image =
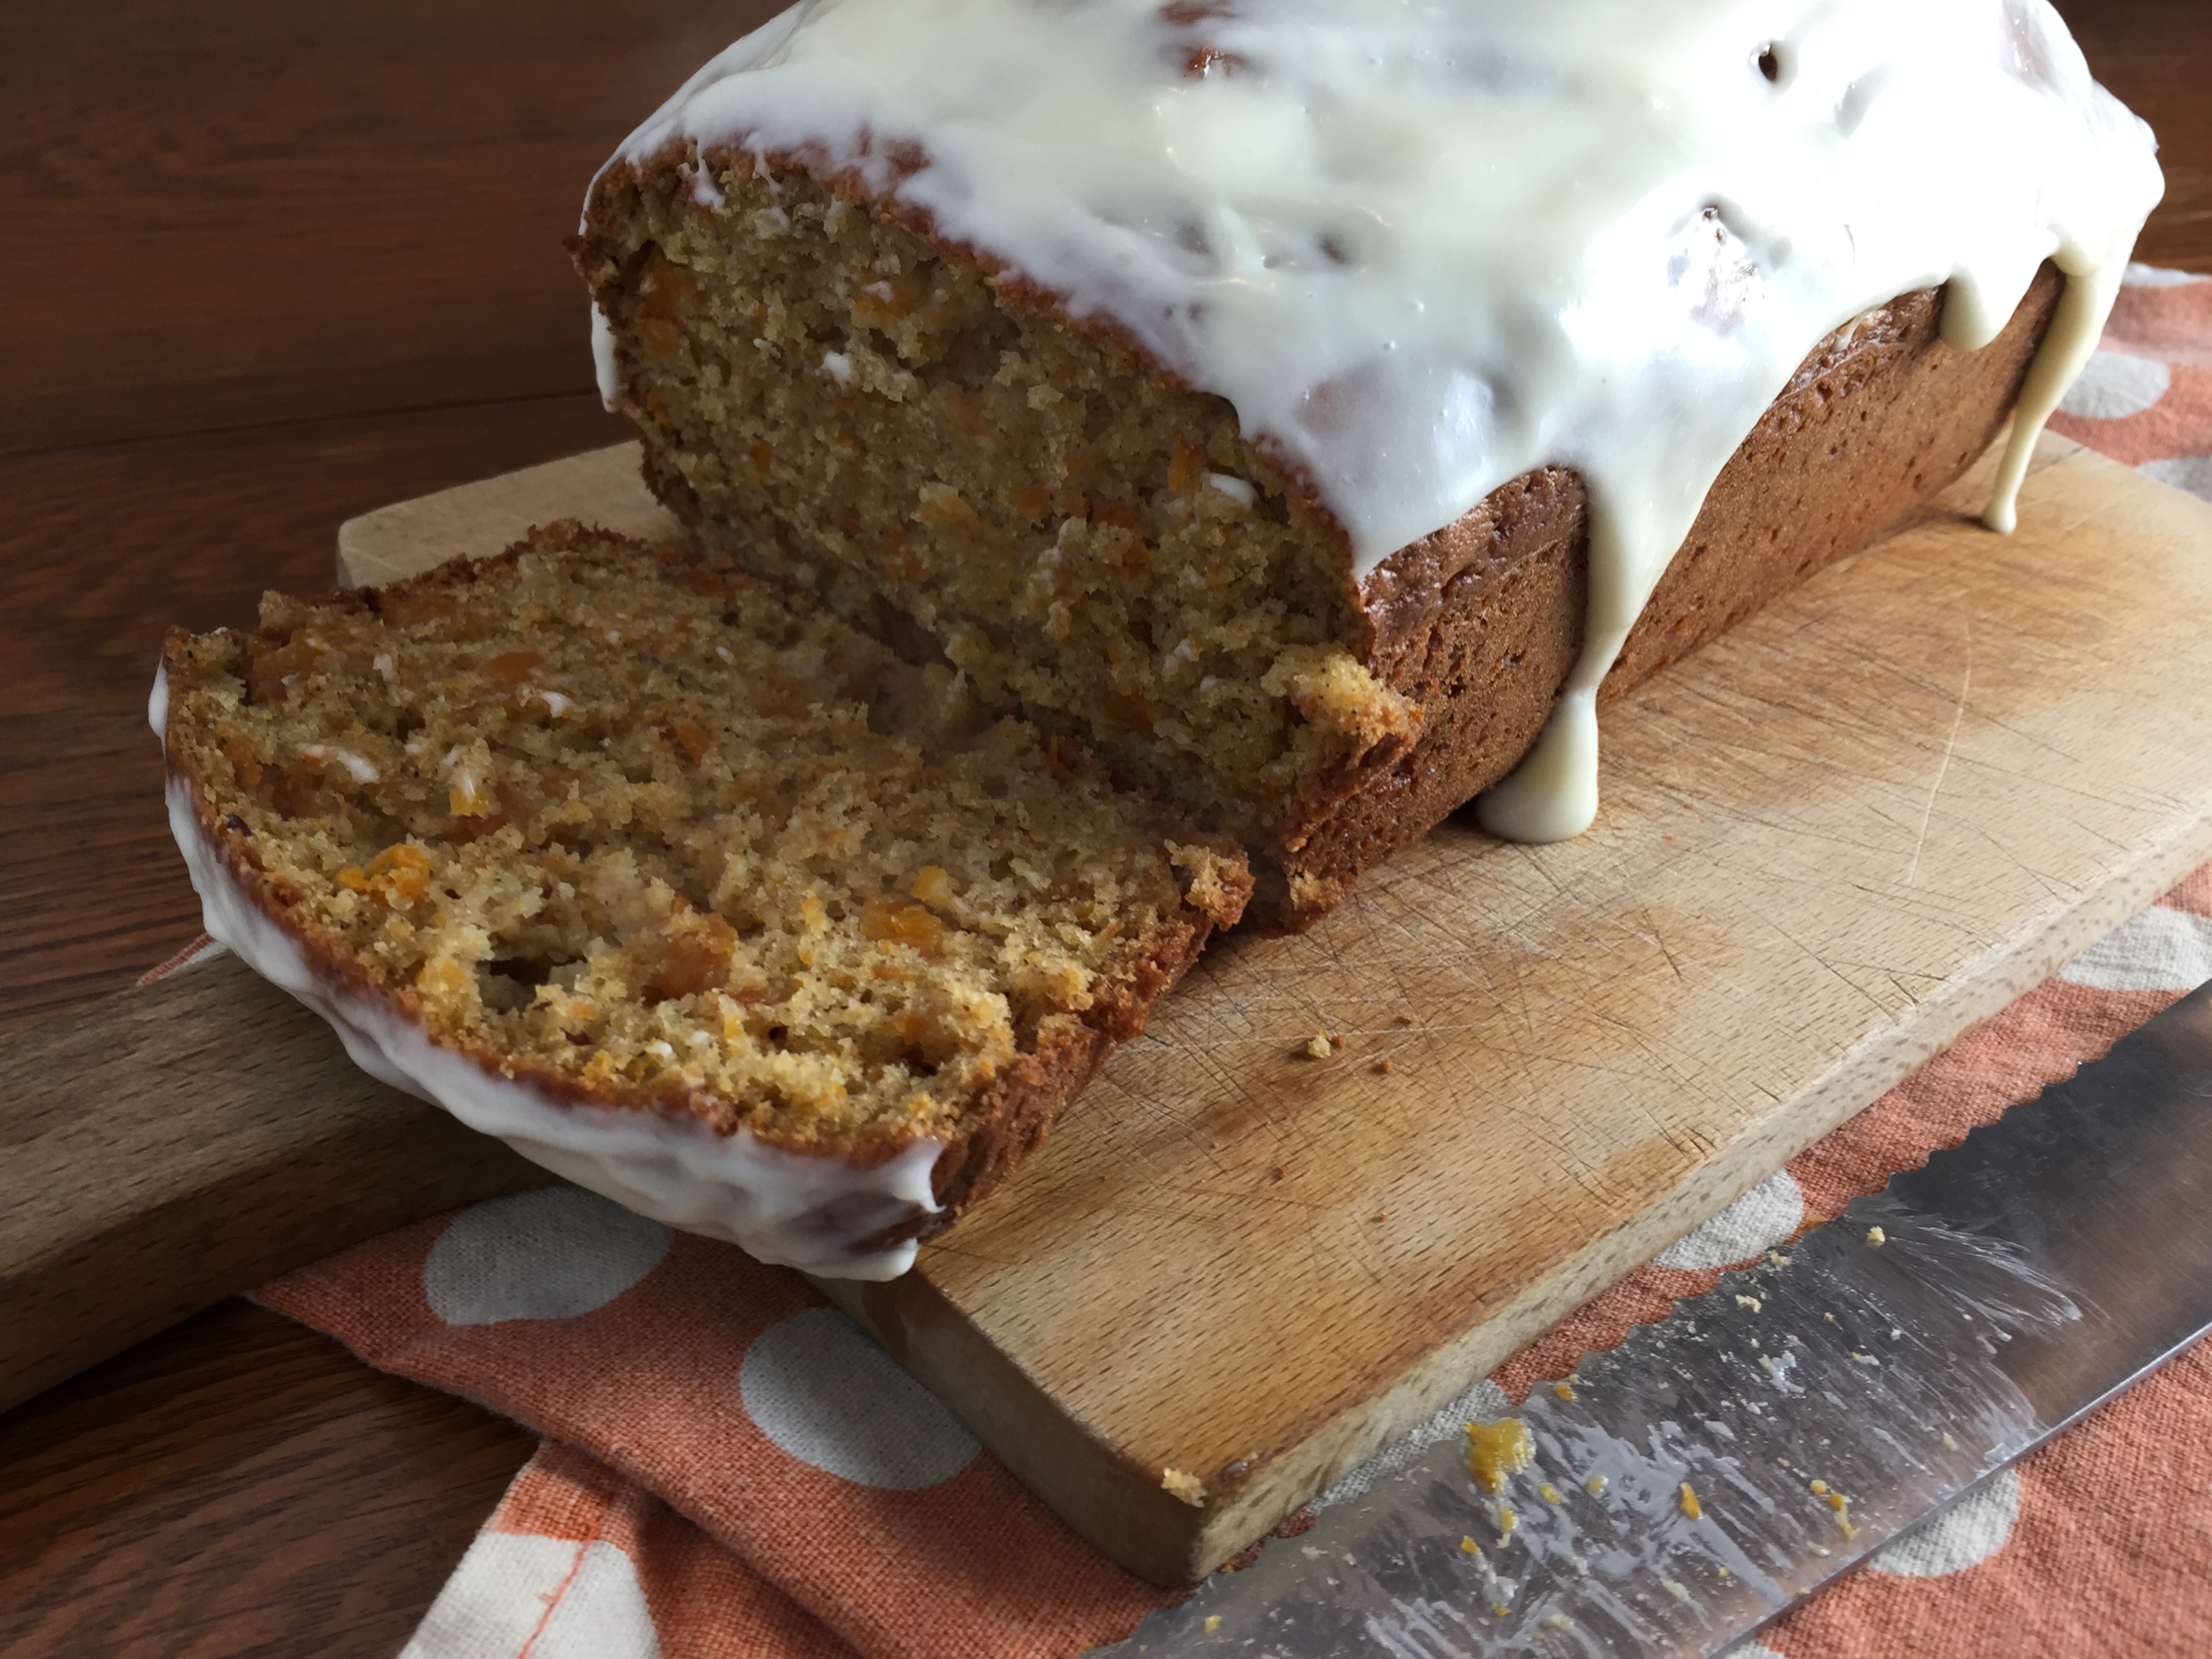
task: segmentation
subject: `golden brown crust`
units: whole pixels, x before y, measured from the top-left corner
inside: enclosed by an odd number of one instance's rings
[[[933,1173],[934,1190],[944,1213],[928,1219],[922,1237],[939,1234],[1044,1141],[1060,1109],[1083,1089],[1115,1048],[1141,1033],[1150,1009],[1198,959],[1210,934],[1211,925],[1202,921],[1187,925],[1179,936],[1163,938],[1150,952],[1133,964],[1130,976],[1079,1018],[1061,1018],[1041,1033],[1037,1049],[1009,1069],[973,1107],[965,1133],[941,1154]]]
[[[933,1186],[942,1212],[892,1228],[880,1243],[940,1231],[1045,1139],[1052,1121],[1118,1043],[1141,1031],[1149,1009],[1195,961],[1214,927],[1234,925],[1252,888],[1235,843],[1194,829],[1176,810],[1148,799],[1146,808],[1161,836],[1212,851],[1227,862],[1214,883],[1192,891],[1174,922],[1158,930],[1148,949],[1123,959],[1087,1009],[1048,1021],[1034,1045],[963,1109],[933,1170]],[[244,819],[219,811],[198,760],[199,748],[178,725],[192,694],[212,678],[197,647],[214,643],[242,651],[244,636],[231,629],[201,637],[172,628],[161,656],[168,690],[169,727],[163,734],[168,776],[184,786],[200,835],[248,905],[299,947],[313,975],[337,1000],[364,1003],[430,1035],[423,1001],[415,990],[373,974],[345,941],[306,914],[302,894],[266,872]],[[574,1074],[475,1042],[440,1034],[433,1040],[499,1079],[533,1088],[550,1102],[648,1113],[674,1121],[713,1122],[708,1102],[690,1087],[616,1080],[613,1086],[587,1086]],[[329,602],[331,610],[373,616],[395,598],[447,590],[514,562],[526,553],[564,552],[584,543],[625,540],[566,522],[532,531],[524,541],[489,560],[450,564],[379,590],[347,592]],[[831,1158],[864,1170],[882,1164],[912,1146],[921,1132],[860,1133],[799,1143],[754,1127],[757,1139],[786,1152]],[[1069,775],[1103,781],[1105,769],[1072,744],[1054,756]],[[709,568],[693,555],[659,551],[663,566]],[[808,595],[782,590],[793,611],[819,610]]]
[[[2047,263],[1998,339],[1979,352],[1956,351],[1940,340],[1941,295],[1928,290],[1900,297],[1816,348],[1729,463],[1600,691],[1603,705],[1710,641],[1824,567],[1864,547],[1961,474],[2002,429],[2056,305],[2063,281]],[[1360,872],[1421,836],[1516,764],[1547,716],[1579,647],[1586,594],[1586,513],[1581,481],[1565,469],[1547,468],[1512,481],[1456,523],[1385,561],[1366,584],[1380,647],[1369,665],[1425,708],[1419,744],[1310,826],[1304,843],[1279,860],[1285,877],[1311,884],[1322,902],[1301,905],[1279,884],[1253,921],[1295,930],[1324,911]]]

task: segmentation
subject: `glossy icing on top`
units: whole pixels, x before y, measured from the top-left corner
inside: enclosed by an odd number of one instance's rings
[[[2136,232],[2163,187],[2148,130],[2100,87],[2045,0],[806,0],[714,58],[623,145],[624,158],[752,155],[804,153],[916,210],[1084,316],[1112,321],[1187,382],[1231,400],[1244,430],[1301,476],[1346,532],[1359,575],[1535,465],[1571,465],[1589,488],[1593,593],[1583,659],[1539,750],[1484,809],[1500,832],[1535,840],[1577,832],[1595,809],[1595,690],[1728,459],[1814,344],[1853,317],[1904,292],[1948,283],[1944,337],[1972,349],[1993,338],[2047,257],[2071,279],[2056,326],[2023,395],[2012,458],[1989,515],[2002,529],[2035,431],[2092,347]]]

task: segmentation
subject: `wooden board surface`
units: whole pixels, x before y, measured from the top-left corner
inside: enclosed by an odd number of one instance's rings
[[[580,518],[656,544],[679,538],[682,527],[648,491],[641,477],[641,446],[633,441],[576,455],[392,505],[347,521],[338,531],[337,574],[340,586],[377,586],[427,569],[455,556],[478,556],[520,540],[532,527],[565,518]]]
[[[2045,440],[2012,538],[1980,531],[1972,478],[1921,526],[1842,565],[1632,696],[1607,716],[1603,811],[1590,834],[1558,848],[1511,848],[1455,823],[1365,878],[1352,902],[1297,939],[1230,938],[1111,1061],[1034,1159],[894,1284],[828,1287],[1053,1505],[1119,1561],[1160,1582],[1200,1576],[1548,1325],[1747,1188],[2212,852],[2212,509],[2057,439]],[[382,573],[471,548],[452,497],[349,526],[346,574]],[[497,492],[501,526],[530,517],[529,489]],[[1169,1468],[1204,1483],[1202,1507],[1163,1488]],[[578,510],[568,487],[546,489],[547,517]],[[437,545],[409,552],[414,526],[443,525]],[[1327,1061],[1305,1053],[1316,1032],[1345,1040]],[[617,481],[622,512],[637,512],[635,484]]]
[[[227,1297],[343,1246],[474,1199],[549,1184],[549,1174],[438,1110],[353,1068],[328,1026],[228,956],[0,1041],[0,1411]]]

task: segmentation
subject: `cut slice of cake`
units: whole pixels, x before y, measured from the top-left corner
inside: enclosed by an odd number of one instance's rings
[[[152,714],[167,747],[170,817],[216,936],[333,1022],[358,1061],[582,1183],[671,1224],[732,1240],[762,1258],[843,1277],[888,1277],[1042,1139],[1056,1113],[1249,896],[1243,854],[1110,779],[1080,748],[981,708],[954,670],[911,665],[800,594],[712,562],[563,523],[494,558],[317,605],[267,595],[258,632],[171,633]]]

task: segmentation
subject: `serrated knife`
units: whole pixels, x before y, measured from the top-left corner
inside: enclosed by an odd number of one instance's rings
[[[1565,1390],[1541,1384],[1512,1415],[1528,1430],[1529,1462],[1492,1495],[1472,1478],[1465,1441],[1441,1440],[1414,1464],[1322,1515],[1303,1536],[1273,1541],[1242,1572],[1217,1574],[1182,1605],[1154,1613],[1105,1658],[1320,1659],[1367,1652],[1397,1659],[1711,1654],[1743,1638],[2121,1390],[2212,1328],[2212,986],[2203,987],[2119,1042],[2111,1053],[1778,1252],[1583,1364]]]

